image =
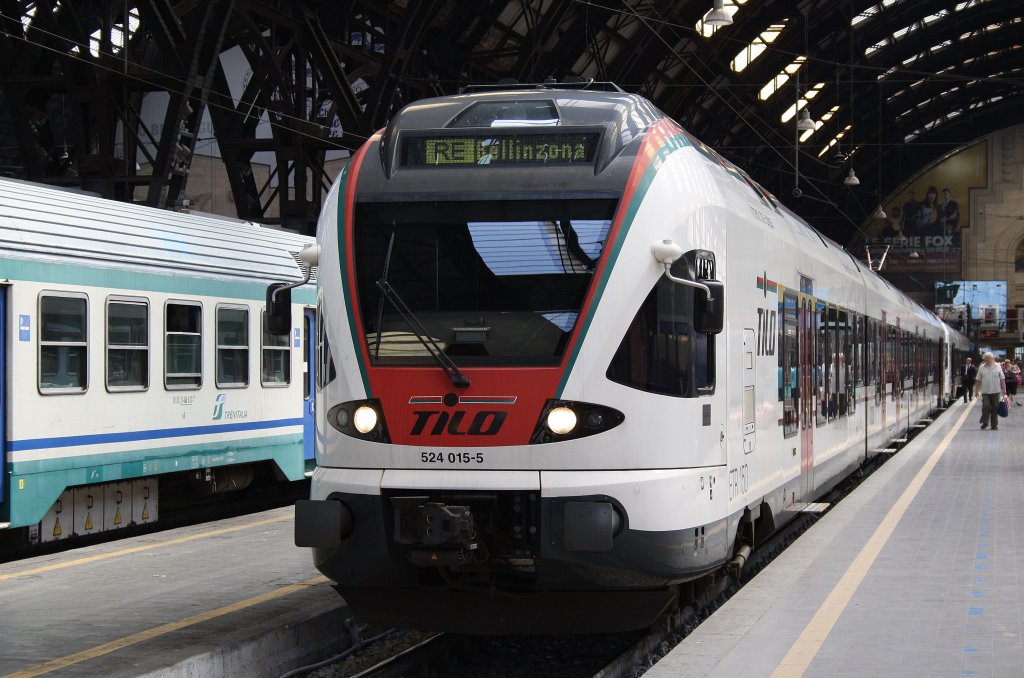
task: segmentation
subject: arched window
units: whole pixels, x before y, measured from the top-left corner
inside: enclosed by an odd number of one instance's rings
[[[1016,249],[1015,256],[1015,272],[1024,272],[1024,238],[1019,243]]]

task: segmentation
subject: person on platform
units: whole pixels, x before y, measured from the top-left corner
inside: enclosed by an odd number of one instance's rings
[[[963,394],[963,401],[965,404],[973,401],[973,395],[977,373],[977,368],[974,366],[972,357],[967,357],[965,363],[961,371],[961,383]]]
[[[982,416],[979,424],[983,430],[991,426],[992,430],[998,430],[998,404],[1006,395],[1006,387],[1004,373],[1002,369],[995,361],[994,355],[990,352],[986,352],[983,356],[983,365],[978,369],[975,395],[982,398]]]
[[[1003,365],[1004,375],[1006,382],[1006,391],[1012,401],[1016,402],[1017,391],[1021,373],[1020,367],[1016,365],[1016,361],[1008,358]]]

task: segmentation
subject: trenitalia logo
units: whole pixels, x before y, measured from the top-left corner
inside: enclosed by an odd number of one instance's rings
[[[214,421],[227,420],[233,420],[248,419],[248,413],[247,409],[226,409],[227,399],[227,394],[217,394],[212,418]]]
[[[213,420],[221,420],[223,416],[224,406],[227,398],[226,394],[218,394],[216,398],[216,402],[214,411],[213,416]]]
[[[450,435],[477,435],[492,436],[497,434],[501,428],[507,416],[507,412],[499,411],[479,411],[475,413],[470,421],[466,421],[469,414],[468,411],[456,410],[450,413],[446,411],[413,411],[416,420],[409,435],[416,436],[423,435],[431,423],[429,430],[425,435],[438,436],[446,432]]]

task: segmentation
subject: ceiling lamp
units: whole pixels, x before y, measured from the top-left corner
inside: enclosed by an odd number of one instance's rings
[[[872,219],[886,219],[887,215],[880,203],[876,208],[872,214]]]
[[[836,150],[831,159],[834,164],[838,165],[842,165],[846,160],[847,156],[843,153],[841,149],[841,145],[837,143]]]
[[[809,112],[806,108],[801,111],[797,124],[797,130],[802,132],[807,131],[812,131],[816,129],[814,123],[810,117]]]
[[[847,176],[843,182],[845,186],[856,186],[860,185],[860,181],[855,174],[854,170],[850,169]]]
[[[731,25],[733,22],[731,15],[724,10],[724,0],[714,0],[713,8],[704,18],[704,24],[716,27]]]

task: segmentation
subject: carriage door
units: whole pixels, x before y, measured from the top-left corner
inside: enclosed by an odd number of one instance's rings
[[[6,366],[6,298],[7,286],[0,286],[0,509],[7,500],[6,484],[8,476],[7,467],[6,446],[6,377],[7,373]]]
[[[881,429],[884,433],[887,428],[887,403],[891,377],[890,373],[891,369],[890,362],[892,360],[887,319],[887,313],[882,310],[880,325],[880,347],[881,351],[879,387],[880,397],[880,421]]]
[[[904,370],[905,366],[905,356],[908,339],[903,333],[901,327],[901,320],[897,318],[894,333],[894,391],[895,413],[894,423],[899,427],[902,425],[901,413],[904,408],[901,407],[905,392]]]
[[[304,371],[303,400],[303,428],[304,458],[307,462],[315,458],[315,433],[314,416],[316,365],[315,357],[316,335],[316,321],[314,309],[305,309],[303,321],[303,335],[305,342],[303,353]]]
[[[800,358],[799,373],[801,409],[801,496],[800,501],[805,502],[811,497],[813,489],[813,467],[814,463],[813,446],[813,434],[815,426],[817,395],[815,389],[815,301],[813,297],[813,282],[808,278],[801,275],[801,288],[799,338],[799,347]]]

